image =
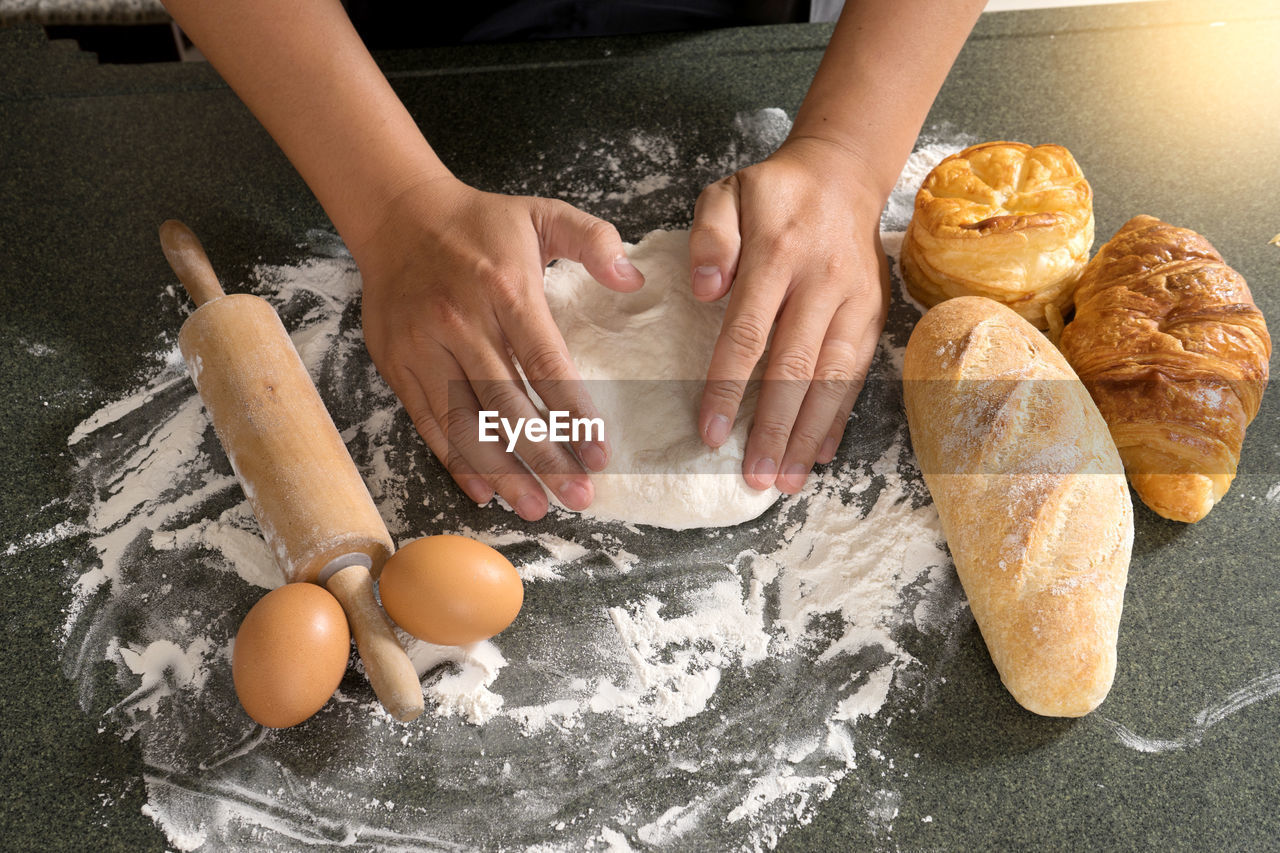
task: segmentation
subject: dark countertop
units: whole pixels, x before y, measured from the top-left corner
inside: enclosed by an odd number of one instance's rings
[[[159,0],[0,0],[0,24],[27,22],[43,25],[119,25],[168,24],[171,19]]]
[[[297,261],[300,234],[328,226],[324,214],[273,143],[210,69],[198,66],[109,67],[45,38],[37,28],[0,28],[0,464],[9,480],[0,494],[0,550],[6,641],[0,649],[0,720],[4,776],[2,845],[10,849],[162,850],[166,839],[146,816],[139,748],[104,724],[100,712],[123,695],[104,669],[94,707],[83,711],[64,669],[60,640],[71,565],[84,547],[75,536],[17,548],[68,517],[75,462],[66,442],[77,423],[137,386],[171,349],[181,319],[155,235],[158,222],[179,215],[201,235],[225,281],[243,281],[254,264]],[[973,626],[932,658],[936,679],[933,700],[885,728],[881,749],[902,759],[892,832],[869,829],[862,803],[876,780],[852,771],[809,823],[785,834],[781,849],[885,848],[998,849],[1259,849],[1280,839],[1280,701],[1271,685],[1280,669],[1275,558],[1280,552],[1280,395],[1270,392],[1248,434],[1240,474],[1221,506],[1195,527],[1167,522],[1136,505],[1137,536],[1120,639],[1119,668],[1105,715],[1151,737],[1187,738],[1188,748],[1150,754],[1126,748],[1095,718],[1072,722],[1033,718],[1007,701]],[[928,134],[1059,142],[1074,153],[1094,187],[1098,245],[1132,215],[1145,212],[1202,232],[1247,279],[1274,332],[1280,312],[1280,217],[1277,130],[1280,126],[1280,12],[1260,2],[1102,7],[987,15],[966,45],[925,127]],[[830,30],[820,24],[706,33],[392,54],[380,57],[393,83],[445,161],[465,180],[487,189],[551,194],[585,145],[642,128],[680,138],[682,151],[719,150],[736,114],[777,106],[794,115]],[[572,189],[568,198],[615,221],[632,241],[651,228],[686,224],[696,189],[692,181],[637,204]],[[689,160],[687,172],[710,181],[715,165]],[[1231,703],[1234,692],[1250,686],[1260,701]]]

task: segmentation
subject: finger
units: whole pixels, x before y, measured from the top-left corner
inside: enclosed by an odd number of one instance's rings
[[[513,453],[552,491],[566,507],[575,510],[585,509],[594,497],[594,490],[589,477],[565,444],[550,439],[547,429],[547,421],[526,394],[522,382],[507,380],[486,380],[472,383],[484,410],[493,413],[488,419],[494,424],[493,434],[499,436],[502,451],[509,456]]]
[[[839,448],[855,403],[866,381],[854,381],[849,383],[842,401],[815,458],[815,464],[828,464],[834,460]]]
[[[535,521],[546,515],[547,503],[543,488],[518,460],[500,450],[497,445],[479,443],[478,404],[460,367],[450,354],[442,349],[426,362],[432,365],[431,382],[423,382],[409,365],[401,369],[395,388],[424,441],[468,495],[479,503],[487,503],[495,491],[526,520]]]
[[[475,471],[525,520],[536,521],[546,514],[548,504],[544,488],[515,455],[505,452],[503,442],[481,442],[480,437],[479,412],[480,405],[460,364],[450,357],[446,363],[431,362],[434,381],[428,396],[435,422],[440,426],[446,445],[444,457],[450,466],[464,465]]]
[[[607,466],[610,450],[603,427],[603,419],[592,401],[588,390],[568,353],[567,347],[545,301],[536,295],[528,300],[523,314],[510,317],[503,327],[503,331],[511,345],[511,349],[533,388],[550,411],[566,412],[573,423],[585,425],[578,440],[571,440],[571,445],[584,466],[590,470],[601,471]]]
[[[834,459],[847,426],[852,410],[863,388],[887,317],[889,280],[887,263],[877,234],[873,238],[877,251],[879,287],[879,299],[870,304],[878,304],[878,310],[867,310],[867,316],[862,317],[862,331],[853,339],[859,342],[851,382],[830,426],[816,458],[817,463],[827,464]],[[867,292],[860,299],[876,299],[872,292]],[[863,303],[859,301],[852,308],[861,307]],[[852,320],[856,327],[858,321]],[[845,322],[842,316],[841,325]]]
[[[534,209],[535,225],[542,245],[542,261],[543,265],[556,258],[564,258],[582,263],[592,277],[610,289],[622,292],[631,292],[639,289],[644,283],[644,277],[628,258],[621,238],[613,225],[559,200],[540,199]]]
[[[790,274],[781,268],[768,266],[754,269],[744,265],[736,279],[714,348],[700,404],[699,430],[705,444],[713,448],[722,445],[729,435],[749,379],[766,348],[770,331],[784,297]]]
[[[466,457],[451,447],[439,420],[435,416],[422,385],[410,368],[404,368],[392,386],[419,434],[462,490],[479,505],[487,504],[494,495],[493,485],[480,474]],[[441,356],[452,361],[452,357],[442,351]]]
[[[779,489],[787,493],[795,493],[801,489],[815,462],[829,462],[833,457],[853,403],[861,389],[870,361],[878,331],[854,304],[846,303],[835,314],[819,352],[813,379],[793,426],[781,467]]]
[[[559,498],[566,507],[576,510],[586,509],[595,494],[588,476],[571,451],[563,443],[532,437],[526,427],[533,422],[546,422],[529,396],[516,368],[507,355],[505,344],[489,340],[482,345],[469,347],[459,354],[460,363],[483,410],[494,413],[500,426],[501,450],[509,456],[509,447]],[[545,496],[539,487],[537,496],[545,502]]]
[[[732,176],[705,187],[697,200],[690,232],[690,255],[692,288],[694,296],[701,301],[713,301],[722,297],[730,289],[738,263],[741,249],[740,216],[737,179]]]
[[[785,492],[797,491],[808,470],[795,471],[796,459],[789,460],[793,467],[787,468],[784,463],[796,419],[806,399],[819,359],[820,349],[838,305],[823,289],[811,284],[808,288],[798,285],[779,316],[768,358],[753,426],[749,435],[743,461],[743,473],[749,485],[762,490],[774,484]],[[813,440],[814,453],[822,436],[820,432]],[[819,428],[824,432],[835,410]],[[792,481],[798,475],[798,485],[792,488]]]

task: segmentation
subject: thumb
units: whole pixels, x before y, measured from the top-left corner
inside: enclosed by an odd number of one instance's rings
[[[644,277],[627,257],[624,245],[615,227],[606,221],[590,215],[562,201],[545,199],[542,208],[535,213],[535,224],[542,246],[544,264],[555,258],[564,258],[581,263],[598,282],[615,291],[628,292],[638,290],[644,283]]]
[[[739,181],[736,174],[706,187],[697,200],[690,232],[691,279],[694,296],[701,301],[708,302],[720,299],[728,292],[735,276],[741,252]]]

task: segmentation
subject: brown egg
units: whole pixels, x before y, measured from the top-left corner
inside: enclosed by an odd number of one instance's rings
[[[386,562],[379,579],[379,588],[384,609],[396,624],[415,637],[440,645],[463,645],[489,638],[503,630],[514,620],[523,602],[523,588],[519,574],[503,555],[489,546],[466,537],[454,535],[436,535],[413,541],[398,551]]]
[[[336,598],[320,586],[309,583],[290,583],[270,591],[252,607],[239,628],[233,650],[233,681],[241,705],[252,719],[269,728],[283,728],[298,724],[316,713],[334,693],[347,667],[350,651],[350,634],[345,614]]]

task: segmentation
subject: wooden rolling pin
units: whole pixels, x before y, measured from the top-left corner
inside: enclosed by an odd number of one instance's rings
[[[266,301],[249,294],[225,294],[196,235],[183,224],[169,219],[160,228],[161,244],[169,263],[198,308],[182,326],[178,343],[194,382],[270,548],[287,581],[321,583],[336,597],[346,613],[369,681],[383,706],[396,718],[405,722],[421,714],[424,704],[418,675],[374,596],[373,583],[395,546],[345,445],[277,314]]]

